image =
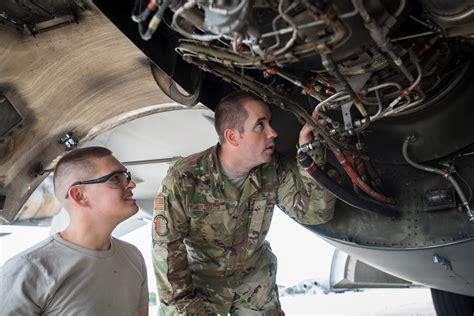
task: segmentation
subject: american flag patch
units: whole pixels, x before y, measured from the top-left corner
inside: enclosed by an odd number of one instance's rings
[[[165,211],[166,207],[166,197],[159,195],[154,198],[154,210],[157,211]]]

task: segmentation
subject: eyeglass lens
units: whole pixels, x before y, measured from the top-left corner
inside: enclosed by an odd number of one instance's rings
[[[125,172],[117,174],[114,175],[104,183],[114,188],[121,188],[127,186],[131,180],[129,174]]]

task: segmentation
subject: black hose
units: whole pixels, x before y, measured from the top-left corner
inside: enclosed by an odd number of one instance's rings
[[[393,209],[379,205],[373,202],[365,200],[348,191],[337,183],[324,172],[317,165],[308,154],[304,153],[297,154],[297,159],[301,166],[307,170],[307,171],[316,181],[337,198],[347,204],[358,209],[372,213],[375,213],[386,217],[395,218],[400,216],[399,212]]]

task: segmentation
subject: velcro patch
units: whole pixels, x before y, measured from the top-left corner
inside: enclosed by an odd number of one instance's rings
[[[157,195],[154,199],[154,210],[157,211],[165,211],[166,209],[166,197],[159,195]]]
[[[155,216],[154,221],[154,225],[156,233],[160,236],[165,236],[167,235],[169,231],[168,226],[168,220],[165,216],[160,214],[160,215]]]

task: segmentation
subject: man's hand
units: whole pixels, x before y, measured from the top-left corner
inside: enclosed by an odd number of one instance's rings
[[[299,146],[312,142],[315,138],[318,138],[318,135],[315,133],[314,129],[310,124],[306,123],[301,130],[299,136]],[[325,126],[326,125],[326,121],[322,119],[319,119],[318,115],[314,113],[312,117],[317,123],[317,124],[321,126]]]

